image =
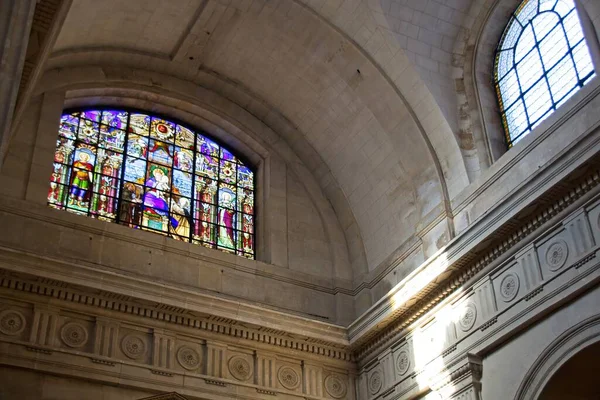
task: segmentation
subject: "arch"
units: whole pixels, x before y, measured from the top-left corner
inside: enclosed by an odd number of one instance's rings
[[[515,396],[515,400],[527,400],[539,398],[544,388],[554,374],[570,359],[581,350],[589,346],[600,342],[600,314],[583,321],[567,330],[552,342],[535,361],[526,374]]]
[[[257,194],[259,202],[265,202],[268,196],[259,189],[265,185],[266,176],[260,164],[271,162],[269,154],[274,154],[284,160],[289,169],[301,182],[313,203],[323,223],[325,234],[329,241],[333,269],[332,274],[336,287],[348,287],[353,275],[363,273],[366,266],[361,236],[347,237],[354,232],[340,228],[340,220],[347,221],[352,214],[342,196],[332,201],[326,198],[310,167],[319,166],[318,156],[307,151],[298,140],[287,140],[295,137],[294,128],[282,118],[258,118],[236,104],[207,88],[173,77],[154,72],[124,68],[107,68],[86,66],[48,70],[36,90],[35,96],[46,92],[63,91],[67,93],[65,103],[66,107],[83,107],[101,102],[110,106],[147,109],[160,113],[168,113],[183,121],[209,132],[235,150],[245,153],[255,165],[259,165],[257,175],[258,187]],[[257,233],[259,257],[264,244],[262,261],[271,262],[270,237],[260,228]],[[269,207],[267,203],[259,216],[259,226],[266,227],[269,223]],[[329,190],[335,190],[335,182],[331,182]]]
[[[463,32],[457,39],[454,45],[454,51],[456,62],[455,73],[463,83],[461,90],[457,90],[457,95],[459,99],[459,113],[465,116],[468,129],[472,132],[474,139],[481,151],[487,154],[486,168],[507,152],[505,136],[498,108],[498,104],[493,84],[494,56],[503,33],[514,11],[520,4],[522,0],[475,0],[472,5],[469,12],[470,17]],[[598,41],[596,33],[600,27],[599,19],[590,19],[589,23],[595,29],[585,29],[585,36],[592,53],[592,58],[596,61],[598,52]],[[578,11],[582,14],[592,17],[595,5],[589,2],[581,7],[582,1],[576,0]]]
[[[510,147],[539,124],[589,81],[594,75],[594,68],[577,9],[573,0],[523,0],[514,12],[505,29],[496,52],[494,66],[494,81],[508,147]]]
[[[88,107],[62,112],[48,195],[48,205],[54,208],[169,236],[174,239],[197,244],[253,259],[255,258],[255,170],[243,155],[231,151],[202,131],[153,112],[132,110],[121,108]]]

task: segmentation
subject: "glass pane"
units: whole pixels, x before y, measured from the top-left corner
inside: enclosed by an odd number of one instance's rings
[[[127,125],[128,113],[124,111],[112,110],[107,110],[102,112],[102,116],[101,123],[117,129],[125,130]]]
[[[197,153],[196,166],[196,173],[199,175],[211,178],[212,179],[217,179],[218,177],[219,163],[218,159],[204,154]]]
[[[99,124],[88,120],[82,119],[79,126],[78,133],[78,139],[83,142],[90,144],[96,144],[98,140],[99,130]]]
[[[127,146],[127,154],[139,158],[145,158],[147,154],[148,144],[149,138],[134,134],[129,134]]]
[[[172,166],[173,162],[173,158],[174,150],[173,146],[163,142],[152,139],[151,138],[149,144],[148,157],[149,161],[150,161],[167,166]]]
[[[219,208],[218,213],[218,245],[221,246],[232,249],[235,249],[235,232],[234,227],[236,224],[236,215],[235,211],[224,208]]]
[[[562,17],[566,16],[569,12],[575,8],[574,3],[572,0],[558,0],[556,6],[554,7],[554,11],[556,12]]]
[[[180,125],[177,125],[176,130],[176,135],[175,140],[175,144],[183,148],[189,149],[193,149],[195,144],[193,139],[195,138],[194,133],[190,130]]]
[[[522,62],[517,65],[517,71],[522,92],[525,92],[539,80],[543,75],[543,71],[542,66],[539,55],[537,51],[532,51]]]
[[[563,21],[565,31],[571,48],[580,42],[584,37],[582,29],[577,12],[574,9]]]
[[[508,108],[518,99],[521,94],[517,77],[515,70],[513,70],[499,83],[502,96],[502,104],[504,108]]]
[[[221,159],[220,162],[219,179],[225,182],[235,184],[236,180],[236,165],[234,162]]]
[[[524,28],[523,33],[518,40],[515,51],[515,63],[521,61],[533,48],[535,44],[535,40],[532,27],[529,25]]]
[[[511,107],[511,109],[506,112],[505,116],[511,138],[513,138],[517,136],[528,128],[528,122],[524,106],[522,100],[520,100]]]
[[[201,135],[197,135],[198,143],[198,148],[197,150],[203,154],[212,156],[219,157],[219,147],[216,143]]]
[[[90,111],[85,111],[80,114],[82,118],[84,118],[93,122],[99,122],[101,113],[101,111],[97,111],[94,110]]]
[[[559,25],[551,31],[551,32],[540,44],[540,50],[546,70],[548,70],[554,66],[568,51],[568,45],[561,26]]]
[[[174,167],[182,170],[188,172],[192,172],[193,168],[194,159],[193,158],[193,151],[179,147],[176,147],[175,150],[174,163]]]
[[[520,35],[522,31],[522,27],[514,17],[512,17],[505,31],[501,49],[505,50],[506,49],[513,49],[515,46]]]
[[[124,150],[125,131],[104,125],[100,125],[100,146],[114,151],[121,152]]]
[[[83,144],[78,144],[75,150],[72,173],[70,182],[69,197],[67,204],[69,208],[79,211],[87,212],[89,208],[92,189],[92,185],[94,181],[94,166],[96,162],[96,148]]]
[[[179,195],[187,197],[192,197],[192,174],[177,170],[173,170],[173,193]]]
[[[531,19],[535,16],[537,12],[538,2],[537,0],[525,0],[521,3],[520,10],[515,14],[520,23],[524,26],[528,24],[530,19]]]
[[[532,21],[532,23],[536,37],[538,41],[542,40],[551,30],[559,24],[559,20],[558,16],[554,13],[546,13],[538,14]]]
[[[238,186],[245,187],[243,188],[253,189],[253,174],[251,170],[246,167],[242,165],[238,165],[238,183],[237,181]]]
[[[138,134],[146,137],[149,133],[150,127],[150,118],[148,115],[136,113],[131,113],[130,118],[130,132]]]
[[[150,136],[165,142],[173,143],[175,132],[175,124],[165,120],[157,118],[152,118],[152,120]]]
[[[552,106],[552,100],[545,79],[542,79],[528,92],[524,96],[525,103],[531,124],[535,122],[549,110]]]
[[[497,79],[499,80],[503,78],[509,70],[513,69],[514,63],[514,50],[504,50],[499,53],[498,64],[498,68]]]
[[[566,56],[548,75],[548,81],[550,85],[551,91],[555,101],[559,101],[578,83],[577,78],[572,61],[570,56]]]
[[[556,3],[556,0],[540,0],[539,3],[539,11],[542,12],[552,10]]]
[[[584,78],[591,74],[594,70],[592,60],[589,51],[588,47],[583,40],[573,51],[573,56],[577,70],[579,74],[580,79]]]
[[[250,215],[254,215],[254,193],[248,189],[238,188],[238,210]]]
[[[143,184],[145,179],[146,171],[146,161],[141,159],[136,159],[131,157],[127,157],[125,165],[125,172],[124,176],[125,180],[134,183]]]
[[[225,207],[234,210],[236,209],[236,190],[233,186],[223,183],[219,183],[219,191],[218,198],[220,207]]]

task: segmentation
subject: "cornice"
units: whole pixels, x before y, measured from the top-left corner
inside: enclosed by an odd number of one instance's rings
[[[496,265],[501,260],[517,250],[520,242],[543,226],[552,223],[559,215],[568,211],[575,202],[588,195],[600,184],[600,171],[597,160],[590,162],[584,171],[576,170],[536,200],[538,204],[546,204],[546,207],[532,215],[531,210],[526,208],[521,215],[516,214],[493,232],[485,237],[486,247],[476,252],[440,252],[427,263],[405,279],[404,285],[400,285],[349,327],[349,335],[351,346],[356,352],[357,359],[366,362],[380,349],[421,316],[438,305],[459,287],[463,287],[477,274]],[[393,302],[393,295],[400,297],[397,304]],[[425,282],[421,288],[415,287],[420,281]]]
[[[32,294],[62,301],[76,303],[143,318],[148,318],[220,335],[247,340],[348,362],[353,362],[343,328],[225,299],[175,288],[165,285],[124,276],[119,276],[73,264],[32,255],[0,247],[0,288]]]

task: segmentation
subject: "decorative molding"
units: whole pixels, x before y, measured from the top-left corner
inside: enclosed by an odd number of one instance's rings
[[[520,286],[520,281],[518,276],[515,272],[510,272],[505,275],[502,279],[500,285],[500,296],[504,302],[510,302],[515,298],[518,293]]]
[[[410,367],[410,358],[407,350],[401,350],[396,358],[396,362],[395,363],[397,371],[400,376],[402,376],[406,374]]]
[[[569,251],[568,247],[565,241],[561,239],[558,239],[551,244],[548,248],[546,252],[545,259],[548,266],[551,271],[557,271],[565,265],[568,255]]]
[[[297,389],[300,384],[301,380],[299,375],[295,369],[289,366],[282,366],[278,371],[278,375],[277,373],[279,383],[285,388],[289,390],[293,390]]]
[[[121,349],[126,356],[132,359],[137,359],[141,358],[145,355],[147,351],[147,347],[144,341],[140,336],[134,334],[130,334],[122,338],[121,344]]]
[[[486,330],[496,323],[497,323],[497,317],[494,317],[492,318],[483,324],[481,325],[480,330],[482,332]]]
[[[373,321],[386,314],[386,310],[371,309],[372,313],[365,313],[365,321],[356,320],[354,324],[360,324],[356,327],[350,326],[349,336],[360,335],[360,339],[353,342],[352,347],[356,349],[356,357],[359,361],[369,359],[393,339],[397,337],[400,332],[453,293],[457,287],[461,286],[532,233],[570,207],[577,201],[586,195],[600,184],[600,170],[591,164],[587,168],[587,174],[578,175],[577,179],[569,180],[569,176],[565,177],[561,183],[556,185],[559,189],[550,192],[546,195],[541,196],[538,200],[550,203],[548,207],[529,217],[516,223],[507,222],[508,229],[501,230],[502,236],[495,233],[489,236],[494,240],[485,253],[474,260],[469,255],[462,256],[452,264],[452,270],[456,271],[449,275],[441,282],[428,284],[419,292],[428,294],[415,302],[408,302],[408,306],[395,307],[394,312],[388,312],[385,318],[388,324],[380,322],[376,324],[376,328],[365,332],[357,333],[368,321]],[[380,302],[381,307],[391,307],[390,302],[385,302],[383,298]],[[452,257],[451,253],[443,255],[448,258]],[[548,197],[553,198],[552,202],[548,201]],[[435,259],[430,262],[435,264]]]
[[[272,396],[277,396],[277,392],[267,390],[258,388],[256,388],[257,393],[264,394]]]
[[[541,286],[537,288],[529,293],[524,297],[525,301],[529,301],[542,292],[543,292],[544,288],[545,287]]]
[[[90,358],[91,362],[99,364],[111,366],[115,366],[116,364],[116,362],[102,359],[96,358]]]
[[[204,379],[204,381],[208,384],[224,387],[226,386],[226,383],[216,380],[208,379]]]
[[[340,399],[346,396],[347,392],[347,386],[345,382],[345,379],[340,376],[333,374],[329,374],[325,379],[324,384],[326,392],[332,397],[336,399]]]
[[[198,368],[201,363],[201,359],[200,355],[197,351],[192,348],[188,346],[181,346],[177,352],[176,358],[179,364],[184,368],[188,370],[194,370]]]
[[[249,379],[252,375],[252,368],[250,364],[244,357],[240,356],[234,356],[229,359],[228,363],[228,367],[229,371],[233,377],[237,380],[241,381],[245,381]]]
[[[21,312],[14,310],[8,309],[0,312],[0,333],[11,336],[16,336],[23,332],[26,326],[26,320],[24,316]]]
[[[28,351],[40,353],[50,355],[54,353],[50,350],[45,348],[34,346],[26,346],[26,348]]]
[[[372,396],[373,395],[377,394],[381,389],[383,385],[383,375],[381,370],[380,369],[376,369],[370,373],[368,379],[368,386],[369,392]]]
[[[74,348],[78,348],[83,347],[87,343],[88,339],[88,332],[86,328],[82,325],[78,323],[74,322],[69,322],[62,327],[60,334],[61,339],[65,345]]]
[[[465,332],[469,331],[474,325],[476,321],[477,317],[477,309],[474,303],[468,302],[464,307],[459,318],[458,323],[459,326],[462,331]]]
[[[163,376],[172,377],[173,375],[174,374],[166,371],[165,371],[153,369],[150,369],[150,372],[154,374]]]

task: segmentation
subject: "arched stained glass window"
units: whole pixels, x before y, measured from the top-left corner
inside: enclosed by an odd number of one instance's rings
[[[573,0],[524,0],[515,11],[504,32],[496,53],[494,72],[496,90],[508,143],[510,147],[548,116],[583,86],[595,75],[594,69],[575,5]]]
[[[232,153],[203,134],[161,117],[138,112],[112,110],[89,110],[65,113],[61,118],[47,202],[51,207],[144,230],[156,232],[179,240],[196,243],[254,259],[254,172]]]

